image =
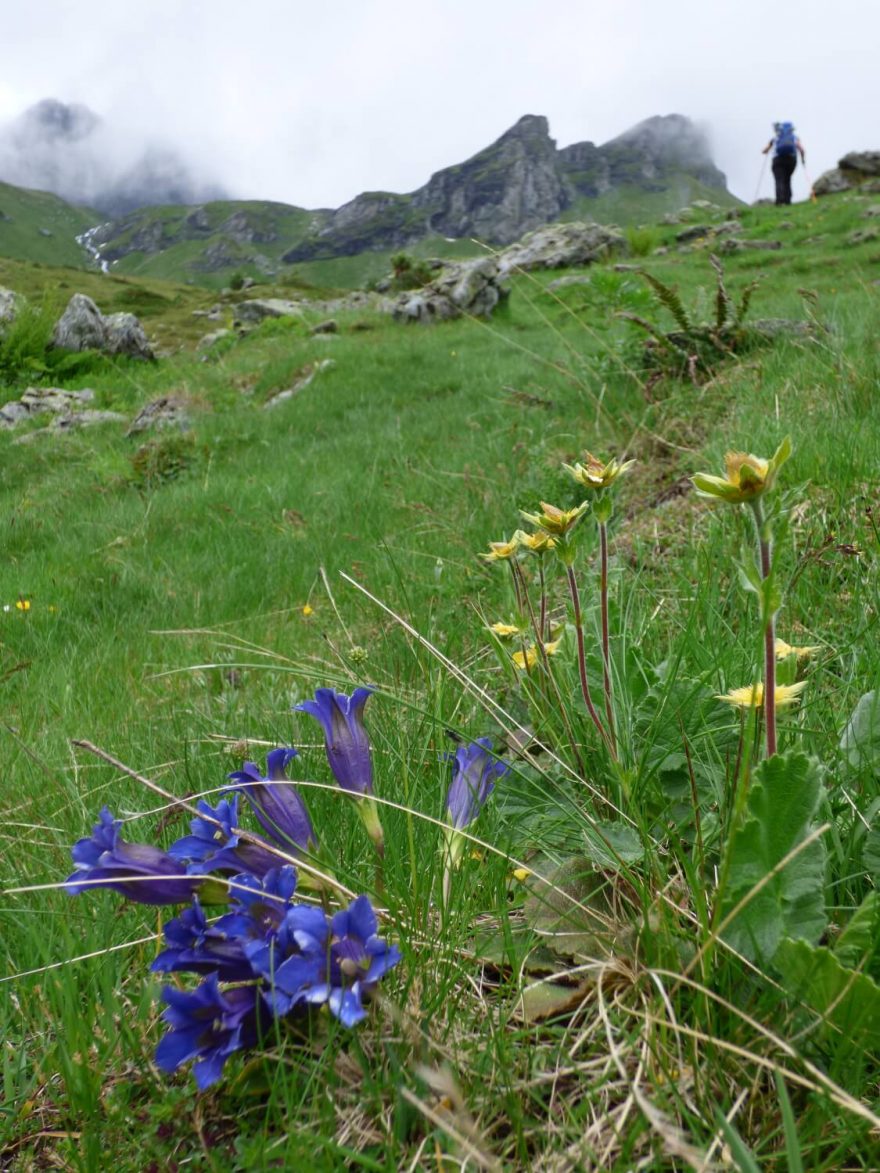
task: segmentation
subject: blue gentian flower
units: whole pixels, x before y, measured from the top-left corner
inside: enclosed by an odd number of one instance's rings
[[[110,888],[135,902],[158,905],[184,903],[190,899],[202,881],[181,875],[181,862],[154,845],[126,842],[120,835],[121,822],[114,819],[108,808],[104,806],[99,816],[100,822],[94,826],[92,836],[77,841],[71,852],[76,869],[64,883],[73,894],[95,887]]]
[[[158,955],[151,965],[151,971],[164,973],[182,971],[204,974],[215,972],[223,981],[243,981],[253,978],[252,969],[244,954],[240,936],[229,932],[221,926],[222,919],[210,925],[198,900],[194,897],[192,906],[163,926],[167,948]]]
[[[492,744],[490,738],[479,738],[475,742],[460,746],[454,755],[448,755],[455,760],[454,775],[447,794],[446,806],[448,819],[455,830],[462,830],[476,819],[494,788],[496,778],[500,778],[510,770],[509,765],[492,755]]]
[[[169,848],[169,854],[181,862],[189,873],[202,875],[219,871],[234,873],[244,872],[262,875],[279,866],[282,861],[277,853],[249,839],[241,839],[238,821],[238,793],[229,800],[223,799],[214,807],[204,800],[199,800],[196,806],[201,815],[191,820],[191,834],[175,841]]]
[[[229,779],[241,787],[240,792],[248,803],[265,831],[272,841],[290,853],[315,850],[317,840],[304,802],[295,786],[286,779],[286,765],[298,754],[294,748],[277,748],[267,755],[267,777],[263,777],[255,763],[245,762],[242,770],[229,774]]]
[[[172,1028],[158,1044],[155,1057],[157,1065],[166,1072],[172,1072],[188,1061],[194,1059],[193,1073],[200,1091],[219,1080],[226,1059],[234,1052],[254,1044],[267,1019],[256,989],[253,985],[220,990],[217,973],[210,973],[195,991],[189,993],[170,986],[163,987],[162,996],[168,1007],[161,1016]]]
[[[327,756],[333,774],[342,789],[361,795],[373,795],[373,775],[369,740],[363,722],[363,708],[374,690],[365,686],[355,690],[350,697],[328,688],[316,689],[314,700],[305,701],[295,706],[295,710],[307,713],[318,720],[323,729]]]

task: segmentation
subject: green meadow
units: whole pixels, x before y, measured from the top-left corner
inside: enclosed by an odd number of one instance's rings
[[[880,1045],[880,641],[877,636],[880,541],[880,238],[848,243],[871,201],[853,196],[742,211],[745,240],[781,240],[781,249],[720,255],[731,304],[757,279],[742,329],[705,348],[711,329],[683,338],[662,290],[675,289],[691,323],[713,323],[721,298],[706,242],[680,253],[669,225],[630,234],[633,258],[661,287],[608,262],[579,272],[589,283],[547,289],[563,272],[519,274],[493,318],[408,328],[367,310],[339,312],[337,334],[312,335],[324,312],[273,322],[197,351],[198,336],[231,320],[233,298],[221,296],[222,323],[192,316],[219,300],[215,292],[167,282],[0,262],[0,281],[53,309],[81,289],[106,312],[131,308],[160,343],[155,365],[84,357],[58,370],[32,353],[5,365],[4,401],[39,383],[95,390],[95,405],[129,415],[162,395],[184,404],[188,427],[128,435],[119,423],[17,442],[46,419],[0,434],[0,733],[3,767],[0,1152],[7,1169],[231,1170],[822,1170],[876,1170],[880,1131],[877,1058]],[[217,798],[229,772],[289,744],[323,855],[343,891],[368,894],[402,960],[380,982],[365,1021],[350,1031],[322,1010],[294,1029],[278,1025],[226,1064],[222,1080],[200,1093],[186,1065],[170,1077],[155,1066],[163,976],[149,972],[173,910],[129,903],[113,891],[64,892],[72,843],[89,833],[105,803],[124,824],[124,838],[166,846],[189,830],[186,803]],[[345,692],[373,685],[366,711],[385,846],[381,868],[353,801],[334,784],[316,723],[291,708],[325,686]],[[728,450],[770,458],[787,436],[793,449],[766,498],[773,529],[773,599],[762,584],[749,508],[698,498],[689,477],[722,473]],[[485,736],[510,767],[472,825],[455,870],[442,847],[451,750]],[[608,491],[608,637],[614,753],[589,716],[580,683],[583,668],[607,736],[597,503],[565,470],[589,453],[635,462]],[[480,559],[547,503],[571,511],[587,498],[593,506],[572,531],[585,654],[565,568],[557,556]],[[806,681],[796,703],[778,709],[778,754],[767,761],[762,711],[717,699],[763,678],[761,597],[781,639],[814,652],[778,663],[783,687]],[[551,655],[527,658],[541,598]],[[352,278],[339,264],[298,278],[337,286]],[[327,358],[310,383],[277,406],[266,403]],[[798,322],[795,330],[749,329],[771,318]],[[491,633],[498,621],[523,630],[509,643]],[[290,288],[265,285],[251,292],[290,297]]]

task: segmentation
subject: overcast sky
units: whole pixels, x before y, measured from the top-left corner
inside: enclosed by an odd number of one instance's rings
[[[716,160],[738,196],[753,200],[772,121],[793,119],[807,149],[807,172],[813,179],[850,149],[880,149],[880,2],[871,0],[607,0],[318,0],[151,0],[138,6],[111,0],[0,0],[0,123],[44,97],[86,104],[128,137],[163,141],[177,148],[206,180],[217,179],[236,196],[270,198],[309,207],[338,206],[365,189],[414,190],[440,168],[461,161],[487,145],[525,113],[545,114],[559,146],[585,140],[601,143],[651,114],[682,113],[708,126]],[[808,191],[799,168],[796,199]],[[760,194],[771,194],[767,174]]]

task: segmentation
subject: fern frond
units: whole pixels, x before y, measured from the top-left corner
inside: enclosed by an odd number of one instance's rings
[[[657,299],[671,314],[682,331],[686,333],[691,333],[692,325],[687,312],[676,290],[648,272],[640,269],[640,274],[650,285]]]

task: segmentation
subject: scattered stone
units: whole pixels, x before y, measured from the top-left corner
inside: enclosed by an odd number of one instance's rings
[[[865,211],[863,216],[866,218],[874,218],[880,216],[880,204],[870,205]]]
[[[55,235],[52,231],[45,228],[40,228],[38,231],[41,236],[48,238],[51,238]]]
[[[85,295],[76,292],[71,298],[63,314],[54,327],[52,345],[58,348],[78,352],[90,349],[103,351],[107,341],[107,332],[105,320],[94,301]]]
[[[547,269],[588,264],[603,258],[612,252],[626,249],[625,237],[614,228],[586,222],[555,223],[535,230],[497,255],[498,275],[504,277],[513,270]]]
[[[849,233],[846,238],[846,243],[853,246],[877,240],[880,236],[880,231],[874,228],[868,228],[864,229],[858,229]]]
[[[813,193],[818,196],[833,194],[850,190],[853,185],[841,169],[835,168],[820,175],[813,185]]]
[[[59,434],[110,422],[125,422],[127,417],[121,413],[109,411],[87,409],[56,417],[49,426],[39,429],[16,438],[12,443],[19,444],[29,443],[40,437]]]
[[[298,302],[275,298],[247,300],[240,302],[234,307],[233,320],[235,326],[251,326],[256,325],[267,319],[290,317],[302,317],[304,307]]]
[[[841,170],[854,172],[860,177],[873,177],[880,176],[880,151],[865,151],[861,152],[850,152],[840,159],[838,165]]]
[[[731,221],[740,220],[742,217],[742,209],[738,207],[730,208],[725,212],[725,221]]]
[[[339,328],[336,320],[331,318],[323,321],[317,324],[313,327],[311,332],[313,335],[332,334],[337,333]]]
[[[795,226],[794,222],[789,220],[783,220],[778,223],[777,228],[780,230],[789,230],[794,228]]]
[[[290,387],[277,393],[265,402],[264,407],[268,409],[292,398],[310,384],[319,373],[333,368],[337,364],[331,359],[324,359],[303,367]]]
[[[157,430],[171,428],[185,430],[189,427],[190,421],[185,404],[180,398],[173,396],[164,396],[154,400],[141,409],[126,432],[126,437],[149,430]]]
[[[200,339],[197,345],[197,349],[203,350],[208,349],[221,339],[231,334],[231,330],[224,328],[205,335]]]
[[[20,300],[14,292],[4,287],[0,287],[0,333],[14,321],[18,312]]]
[[[641,266],[621,263],[613,265],[613,271],[620,273],[639,272]]]
[[[477,317],[488,317],[507,292],[500,284],[501,273],[498,261],[495,257],[486,257],[447,266],[438,277],[420,289],[402,293],[392,303],[391,311],[395,320],[408,323],[413,322],[427,323],[457,318],[463,313]]]
[[[674,213],[665,213],[660,222],[665,225],[677,225],[681,223],[680,217]]]
[[[19,400],[8,403],[0,408],[0,428],[8,429],[29,418],[42,413],[62,414],[70,414],[77,408],[94,400],[94,391],[87,389],[72,391],[56,388],[27,388]]]
[[[241,289],[244,290],[252,288],[256,285],[255,279],[249,276],[243,278],[241,285]]]
[[[670,250],[667,246],[659,246],[653,250],[653,256],[664,256],[668,254]]]
[[[730,238],[721,242],[718,248],[718,252],[728,255],[746,250],[773,251],[782,249],[782,241],[743,240],[739,238]]]
[[[811,245],[823,242],[827,239],[827,233],[820,233],[807,238],[804,243]]]
[[[143,328],[135,315],[128,313],[115,313],[105,317],[104,321],[106,333],[105,352],[111,355],[122,355],[147,361],[155,361],[155,356]]]
[[[593,283],[591,277],[587,275],[570,275],[552,280],[546,287],[548,291],[555,291],[564,288],[574,286],[589,286]]]

